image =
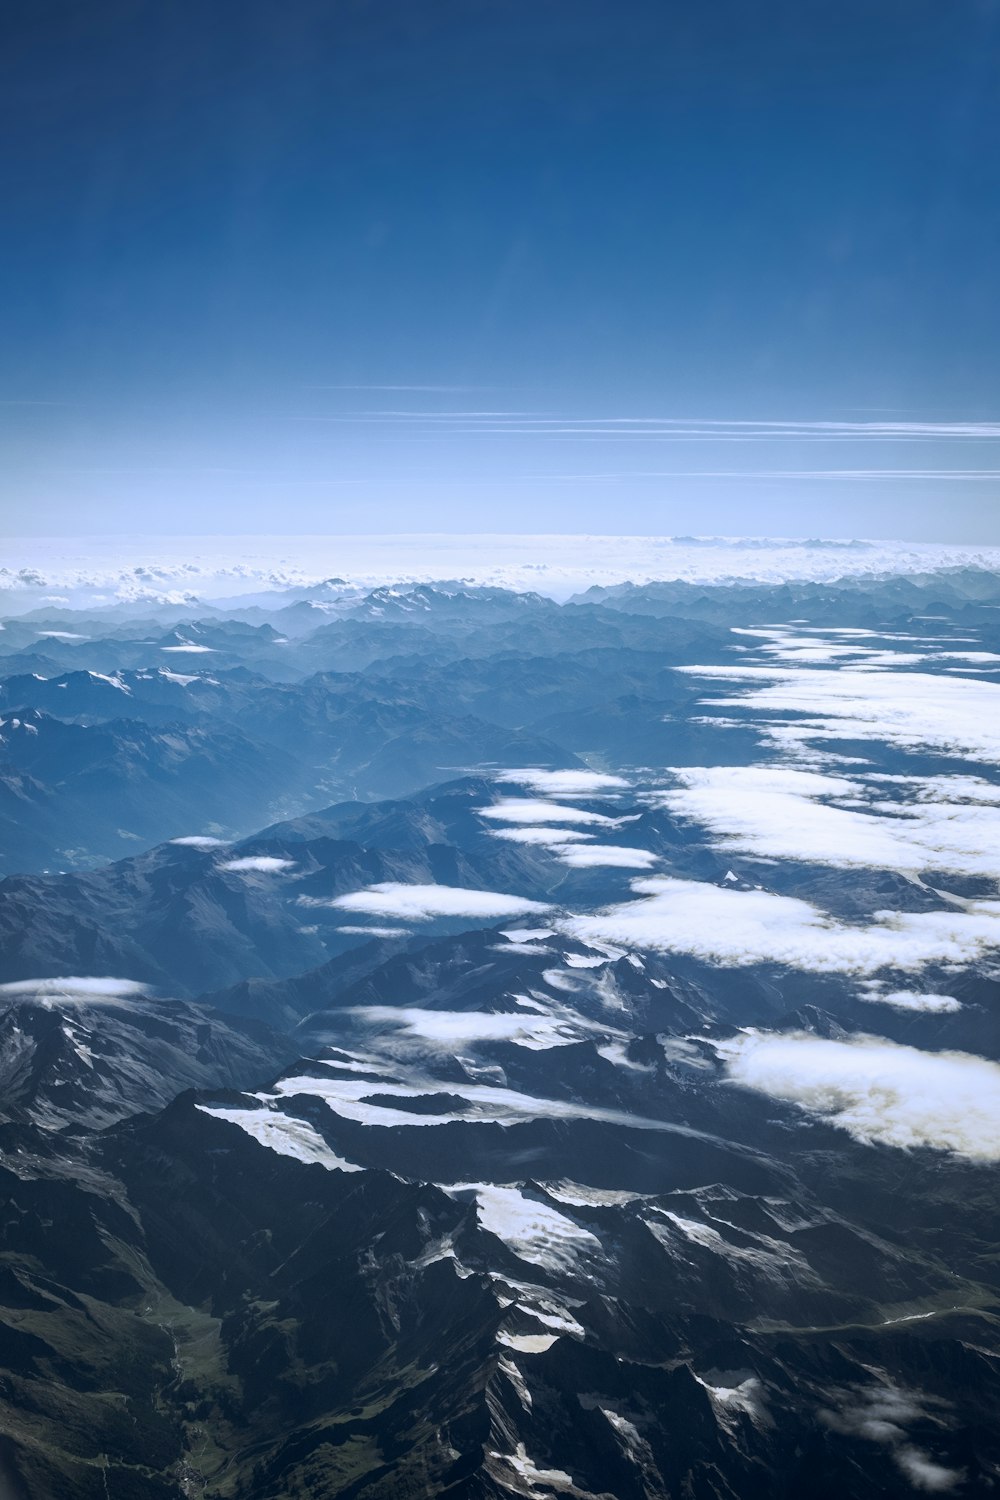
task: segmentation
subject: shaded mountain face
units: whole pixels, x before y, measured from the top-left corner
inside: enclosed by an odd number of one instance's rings
[[[167,629],[155,621],[123,622],[51,610],[39,619],[10,621],[0,651],[18,670],[0,681],[0,799],[6,871],[87,868],[185,831],[237,836],[280,816],[304,812],[343,797],[370,799],[406,795],[465,770],[494,766],[571,766],[593,756],[610,766],[753,763],[759,736],[738,722],[721,738],[696,710],[703,685],[687,673],[692,665],[724,666],[742,644],[731,636],[734,591],[652,586],[596,596],[561,608],[538,596],[463,589],[384,590],[292,604],[269,620],[185,619]],[[815,608],[818,619],[849,617],[853,629],[913,634],[972,628],[981,642],[995,645],[996,619],[986,600],[968,598],[952,583],[927,598],[909,581],[894,589],[747,588],[734,592],[742,620]],[[279,617],[303,608],[326,623],[288,634]],[[19,665],[31,646],[47,653],[30,671]],[[915,614],[945,610],[937,621]]]
[[[105,1474],[127,1474],[136,1493],[295,1494],[517,1494],[532,1489],[576,1495],[763,1495],[908,1493],[911,1471],[987,1491],[995,1454],[996,1365],[989,1351],[996,1274],[976,1250],[992,1230],[993,1170],[911,1156],[903,1189],[896,1157],[727,1084],[713,1041],[650,1036],[616,1044],[611,1026],[583,1041],[553,1040],[542,1028],[490,1036],[480,1009],[467,1011],[466,1036],[400,1014],[390,1036],[362,1031],[255,1092],[184,1094],[160,1116],[69,1143],[8,1126],[10,1224],[4,1297],[10,1371],[2,1396],[13,1471],[30,1492],[98,1493]],[[72,1252],[50,1233],[55,1219],[73,1236]]]
[[[143,994],[141,986],[82,978],[7,986],[0,996],[0,1096],[9,1118],[58,1131],[99,1130],[129,1116],[160,1109],[183,1090],[196,1087],[249,1087],[278,1069],[295,1053],[290,1039],[264,1025],[235,1018],[224,1019],[210,1010],[187,1003]]]
[[[493,786],[473,780],[402,804],[355,805],[278,826],[241,843],[226,846],[213,839],[166,844],[137,857],[80,875],[12,877],[0,885],[0,982],[64,974],[113,974],[188,995],[258,976],[294,974],[367,939],[381,938],[387,926],[351,914],[333,903],[365,886],[415,884],[505,893],[510,885],[533,893],[519,898],[528,909],[566,874],[548,852],[495,839],[473,809],[491,804]],[[460,910],[453,916],[430,917],[419,925],[461,927],[466,921]],[[392,936],[409,936],[406,924]],[[365,823],[378,831],[369,840]],[[495,910],[487,903],[486,921]]]
[[[548,763],[572,767],[578,760],[545,735],[463,714],[430,712],[403,689],[379,691],[325,674],[293,687],[277,687],[241,670],[219,678],[160,670],[116,673],[74,672],[51,679],[17,676],[3,684],[3,696],[15,706],[0,715],[0,818],[5,819],[4,870],[88,868],[164,838],[200,831],[232,838],[275,817],[326,805],[333,793],[382,797],[409,793],[466,766]]]
[[[8,871],[44,863],[50,866],[99,863],[204,821],[209,809],[214,827],[237,827],[264,806],[279,807],[283,800],[277,789],[298,787],[301,774],[294,761],[278,748],[250,741],[235,728],[176,724],[153,727],[139,721],[117,719],[86,726],[53,718],[41,710],[23,708],[0,722],[0,755],[24,791],[6,808],[4,864]]]
[[[20,736],[0,778],[0,812],[23,843],[0,887],[0,1430],[0,1494],[286,1500],[293,1496],[751,1500],[992,1494],[1000,1481],[996,1163],[1000,1157],[1000,690],[996,579],[941,575],[824,587],[696,589],[674,583],[594,593],[572,604],[456,585],[367,590],[336,580],[261,608],[138,618],[60,613],[15,623],[9,653],[53,652],[59,671],[7,682],[0,733]],[[89,868],[42,874],[55,818],[109,819],[133,786],[150,819],[147,846]],[[205,745],[218,746],[214,788],[194,774]],[[189,798],[184,827],[160,824],[174,795]],[[217,812],[224,797],[246,799],[227,825]]]

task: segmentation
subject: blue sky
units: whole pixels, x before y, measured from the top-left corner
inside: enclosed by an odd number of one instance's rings
[[[59,4],[37,0],[5,6],[0,92],[3,201],[0,393],[5,533],[503,530],[825,534],[1000,542],[1000,7],[995,0],[679,3],[640,0],[414,0]]]

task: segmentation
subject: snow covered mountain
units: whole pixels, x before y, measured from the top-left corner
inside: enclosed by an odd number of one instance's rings
[[[285,680],[260,665],[282,634],[220,609],[207,649],[232,652],[234,667],[161,669],[164,630],[133,633],[117,687],[99,665],[6,683],[19,725],[85,742],[233,735],[270,755],[260,792],[249,790],[238,753],[218,760],[258,823],[224,827],[220,799],[180,766],[176,785],[201,804],[183,830],[90,869],[40,874],[30,852],[0,885],[0,1116],[5,1238],[0,1290],[0,1493],[279,1500],[294,1496],[747,1500],[992,1493],[1000,1482],[996,1164],[1000,1157],[1000,579],[976,572],[837,585],[609,588],[573,605],[473,588],[327,589],[285,607],[336,606],[296,631]],[[82,821],[87,780],[64,775],[60,795]],[[9,772],[27,778],[49,765],[39,747]],[[345,650],[368,653],[365,668],[330,666]],[[325,766],[302,804],[301,766]]]

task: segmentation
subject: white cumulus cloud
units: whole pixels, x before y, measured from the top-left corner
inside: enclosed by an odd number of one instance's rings
[[[908,1440],[907,1427],[916,1422],[927,1423],[926,1406],[933,1404],[922,1393],[898,1387],[887,1381],[860,1391],[843,1391],[837,1408],[820,1410],[820,1418],[833,1430],[849,1436],[855,1436],[888,1446],[897,1465],[914,1488],[930,1493],[943,1493],[953,1489],[963,1479],[963,1473],[940,1464],[924,1450],[917,1447]]]
[[[901,1148],[934,1147],[980,1162],[1000,1161],[1000,1064],[962,1052],[926,1052],[863,1034],[843,1041],[818,1037],[807,1032],[771,1033],[750,1029],[715,1045],[733,1083],[795,1105],[843,1129],[864,1144],[876,1143]]]
[[[546,904],[504,893],[428,884],[410,884],[385,882],[332,899],[331,906],[347,911],[420,922],[443,918],[492,919],[523,916],[532,913],[541,913],[550,909]]]
[[[345,924],[336,929],[341,933],[352,935],[361,935],[374,938],[391,939],[403,937],[410,935],[410,929],[403,927],[347,925]]]
[[[938,1013],[956,1012],[962,1008],[960,1001],[951,995],[933,992],[922,992],[910,990],[900,990],[884,991],[878,981],[869,981],[862,985],[859,998],[868,1003],[884,1004],[899,1010]]]
[[[595,834],[567,828],[551,827],[518,827],[494,829],[487,830],[491,836],[526,845],[542,845],[552,848],[556,848],[568,843],[594,839]]]
[[[776,742],[788,748],[831,739],[882,741],[908,752],[928,751],[1000,765],[1000,684],[976,678],[925,673],[851,669],[832,671],[810,668],[758,666],[735,667],[707,666],[681,669],[703,677],[723,679],[742,685],[742,690],[726,698],[706,700],[715,706],[808,716],[768,722],[768,734]]]
[[[0,983],[0,996],[35,998],[41,1000],[48,998],[72,1001],[93,1001],[126,999],[148,994],[150,986],[134,980],[111,977],[68,976],[64,977],[33,979]]]
[[[780,765],[680,768],[671,771],[679,787],[650,794],[649,800],[710,830],[716,849],[758,857],[815,861],[842,867],[884,868],[911,873],[932,869],[992,877],[1000,875],[1000,788],[974,777],[876,778],[836,776]]]
[[[390,1030],[397,1030],[409,1037],[452,1053],[457,1045],[481,1042],[507,1042],[534,1050],[542,1050],[580,1039],[593,1031],[607,1035],[607,1028],[601,1028],[559,1008],[548,1013],[519,1011],[513,1012],[451,1011],[433,1010],[416,1007],[372,1006],[354,1008],[346,1013],[374,1026]]]
[[[290,860],[274,856],[244,856],[225,861],[218,867],[222,870],[241,873],[255,872],[262,873],[276,873],[293,867],[295,862]]]
[[[581,769],[549,770],[529,768],[504,770],[497,773],[495,779],[502,782],[525,786],[545,797],[575,797],[629,789],[629,782],[620,776]]]
[[[582,847],[571,845],[560,850],[558,854],[559,860],[573,868],[614,867],[630,869],[648,869],[657,863],[657,856],[648,851],[626,846],[589,844]]]
[[[812,972],[843,972],[866,978],[884,969],[916,970],[930,964],[966,963],[1000,945],[1000,901],[968,902],[965,909],[916,913],[876,912],[872,921],[862,925],[841,922],[805,901],[760,890],[740,890],[663,876],[635,879],[631,887],[642,899],[619,904],[597,913],[563,919],[560,929],[586,942],[595,940],[660,951],[685,953],[713,964],[732,966],[777,963]]]
[[[480,815],[486,818],[517,824],[534,825],[549,823],[561,823],[605,826],[610,827],[617,826],[616,820],[604,814],[571,807],[564,803],[528,798],[508,798],[488,807],[480,808]]]

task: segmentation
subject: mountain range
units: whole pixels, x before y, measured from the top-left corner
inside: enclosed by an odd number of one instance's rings
[[[15,1500],[310,1500],[448,1496],[461,1500],[868,1500],[868,1496],[990,1495],[1000,1487],[1000,1273],[996,1254],[1000,1139],[1000,577],[973,570],[819,584],[597,587],[573,602],[455,583],[366,589],[338,580],[244,605],[150,606],[150,613],[48,606],[4,621],[0,691],[0,1140],[4,1231],[0,1266],[0,1495]]]

